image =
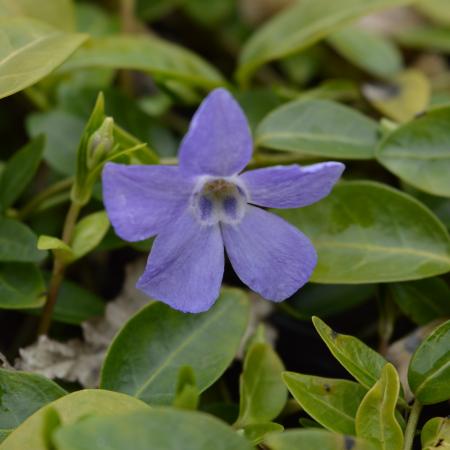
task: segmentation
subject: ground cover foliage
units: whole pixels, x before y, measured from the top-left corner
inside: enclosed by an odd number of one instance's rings
[[[449,400],[450,396],[450,101],[450,4],[445,0],[0,0],[0,357],[0,450],[254,450],[436,450],[450,448]],[[203,227],[217,218],[228,255],[222,282],[221,264],[199,265],[213,244],[166,220],[163,229],[140,239],[127,239],[128,227],[146,224],[152,208],[131,214],[134,197],[118,205],[110,203],[121,196],[121,177],[131,166],[150,171],[169,168],[163,185],[183,191],[173,168],[209,166],[208,145],[234,150],[238,140],[254,147],[238,171],[287,166],[248,202],[212,213],[198,204]],[[176,254],[164,268],[155,299],[135,287],[150,252],[161,252],[171,233],[195,243],[197,250]],[[190,121],[200,104],[226,101],[233,117],[217,114],[197,147],[181,140],[201,119]],[[186,304],[171,297],[174,274],[166,275],[172,260],[176,260],[179,298],[198,289],[208,300],[207,306],[196,297]],[[242,207],[255,209],[260,206],[247,235],[231,235]],[[219,181],[240,201],[245,183],[257,185],[257,175],[247,175],[242,186],[225,171]],[[289,237],[304,234],[304,245],[276,253],[264,249],[281,249],[284,222]],[[244,118],[214,142],[215,130],[239,116]],[[279,174],[301,178],[301,190],[293,196],[293,184]],[[252,138],[242,138],[240,127],[247,119]],[[221,288],[218,295],[209,288],[210,272]],[[243,264],[238,250],[248,246],[259,250],[246,254]],[[292,283],[303,284],[305,277],[310,281],[291,296]],[[304,263],[314,271],[295,278]],[[196,195],[217,186],[206,183]],[[269,224],[261,231],[257,217]],[[140,184],[132,194],[139,198]]]

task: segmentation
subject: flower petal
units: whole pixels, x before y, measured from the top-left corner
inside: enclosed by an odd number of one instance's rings
[[[202,226],[195,220],[190,212],[186,212],[176,221],[168,226],[166,230],[158,235],[154,242],[145,271],[136,286],[148,295],[169,305],[173,308],[185,312],[197,313],[208,310],[218,298],[224,269],[224,250],[219,225]]]
[[[197,110],[191,122],[189,130],[181,144],[179,154],[180,168],[187,173],[198,175],[229,176],[240,172],[247,164],[251,157],[252,151],[252,138],[247,120],[240,106],[226,90],[219,88],[210,93]]]
[[[337,162],[326,162],[303,167],[298,165],[282,166],[278,166],[254,170],[243,173],[240,177],[244,182],[250,195],[250,203],[261,206],[275,208],[292,208],[306,206],[316,202],[328,195],[334,185],[338,180],[345,168],[344,164]]]
[[[242,222],[236,225],[222,225],[222,233],[227,253],[234,269],[241,280],[253,290],[257,292],[266,299],[278,302],[288,298],[307,282],[312,273],[317,261],[317,255],[309,239],[294,227],[280,218],[257,207],[249,206],[248,211]]]
[[[104,203],[111,222],[117,234],[122,238],[128,241],[139,241],[150,237],[165,229],[166,225],[182,214],[187,207],[189,197],[193,188],[193,182],[182,175],[177,167],[149,165],[127,165],[111,163],[106,163],[102,173]]]

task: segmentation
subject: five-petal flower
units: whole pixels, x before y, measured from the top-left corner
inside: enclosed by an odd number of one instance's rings
[[[179,166],[126,165],[106,163],[103,173],[103,192],[106,209],[117,234],[126,241],[138,241],[157,235],[144,273],[136,286],[148,295],[182,311],[195,313],[208,310],[218,298],[224,270],[224,247],[235,271],[244,283],[267,299],[278,302],[289,297],[309,280],[317,261],[317,255],[309,239],[298,230],[277,216],[259,207],[296,208],[316,202],[328,194],[344,170],[344,164],[337,162],[326,162],[304,167],[296,165],[257,169],[240,174],[251,158],[253,144],[248,124],[242,109],[225,89],[215,89],[203,102],[195,114],[179,152]]]

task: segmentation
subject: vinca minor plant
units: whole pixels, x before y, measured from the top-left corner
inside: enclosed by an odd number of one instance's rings
[[[450,76],[450,4],[443,0],[0,0],[0,423],[0,450],[442,450],[450,448]]]

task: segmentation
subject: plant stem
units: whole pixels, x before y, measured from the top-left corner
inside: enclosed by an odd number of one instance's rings
[[[412,407],[408,420],[405,432],[404,446],[403,449],[406,450],[411,450],[412,448],[417,426],[418,420],[421,412],[422,406],[416,399]]]
[[[61,192],[70,188],[73,183],[73,177],[70,177],[59,181],[45,189],[35,196],[18,211],[17,216],[18,220],[23,220],[31,214],[45,201],[49,198]]]
[[[38,335],[47,335],[51,324],[53,312],[57,299],[60,287],[63,280],[67,264],[63,257],[60,253],[55,252],[52,274],[49,285],[47,300],[44,306],[38,330]],[[69,245],[72,239],[74,230],[81,208],[80,204],[72,202],[66,216],[62,234],[62,240]]]

